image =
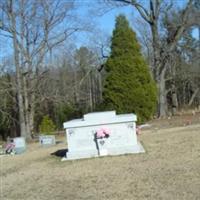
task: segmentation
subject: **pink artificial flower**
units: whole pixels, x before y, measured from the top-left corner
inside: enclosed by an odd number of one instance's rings
[[[96,134],[97,138],[100,138],[109,137],[111,133],[110,129],[109,129],[105,127],[101,128],[96,132],[97,136]]]
[[[102,128],[102,129],[105,135],[109,136],[111,134],[111,130],[109,128],[105,127]]]
[[[105,137],[104,131],[101,129],[100,128],[97,132],[97,138],[101,138]]]
[[[11,150],[15,148],[15,144],[13,143],[7,143],[5,147],[6,152],[7,150]]]

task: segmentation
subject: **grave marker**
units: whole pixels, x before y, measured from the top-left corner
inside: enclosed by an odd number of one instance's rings
[[[64,127],[66,130],[66,134],[68,146],[68,151],[65,158],[63,160],[77,159],[94,157],[110,155],[117,155],[131,153],[136,153],[145,152],[142,146],[137,139],[136,130],[136,115],[132,114],[124,114],[116,115],[116,111],[108,111],[106,112],[101,112],[89,113],[83,116],[83,118],[69,121],[64,123]]]

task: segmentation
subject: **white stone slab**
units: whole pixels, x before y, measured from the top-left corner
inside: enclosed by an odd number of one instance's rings
[[[77,119],[69,121],[64,123],[64,127],[65,129],[70,128],[81,127],[98,125],[101,124],[101,125],[106,124],[118,123],[127,122],[136,122],[137,120],[137,119],[136,115],[132,114],[124,114],[116,115],[114,110],[109,112],[102,112],[90,113],[83,116],[85,117],[81,119]]]
[[[83,120],[86,121],[100,120],[104,119],[103,120],[107,119],[105,120],[110,120],[111,118],[115,118],[116,116],[116,112],[114,111],[108,111],[106,112],[95,112],[86,114],[83,116]]]

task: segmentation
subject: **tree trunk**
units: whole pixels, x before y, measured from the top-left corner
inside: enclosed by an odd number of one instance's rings
[[[29,115],[29,123],[31,138],[34,133],[34,117],[35,109],[34,105],[32,105]]]
[[[160,61],[160,48],[159,39],[157,27],[157,22],[156,22],[151,25],[152,38],[153,52],[153,71],[154,79],[158,82],[160,78],[160,75],[159,74],[161,62]]]
[[[98,83],[98,93],[99,103],[101,103],[103,98],[102,95],[103,91],[102,86],[102,82],[101,73],[100,71],[97,75]]]
[[[27,140],[31,140],[32,139],[31,137],[30,122],[30,109],[29,102],[30,104],[29,99],[27,88],[27,81],[25,76],[23,77],[24,81],[24,97],[25,111],[24,110],[26,129],[26,136]]]
[[[35,99],[36,101],[35,95],[35,91],[32,91],[30,97],[30,101],[31,105],[29,115],[29,122],[30,130],[31,138],[34,133],[34,123],[35,109]],[[35,80],[33,84],[34,84],[35,87]]]
[[[177,111],[178,106],[177,93],[174,91],[172,91],[172,114],[175,115]]]
[[[190,100],[188,105],[191,106],[193,102],[199,91],[199,88],[197,88],[194,92]]]
[[[19,118],[20,130],[21,136],[26,138],[26,127],[24,113],[24,108],[23,95],[23,91],[21,79],[21,74],[19,58],[19,48],[17,42],[16,27],[16,23],[14,15],[12,11],[12,2],[11,4],[11,8],[10,15],[12,26],[13,45],[14,49],[14,59],[16,71],[16,81],[18,105],[19,113]]]
[[[172,86],[172,114],[175,115],[177,111],[178,105],[177,94],[176,89],[175,82],[173,79]],[[173,77],[175,77],[175,73],[174,72]]]
[[[152,39],[153,51],[153,64],[154,68],[153,69],[154,79],[156,80],[158,87],[159,96],[158,109],[158,117],[165,117],[167,114],[167,109],[166,94],[165,75],[166,70],[166,66],[165,65],[160,73],[160,71],[162,63],[161,61],[160,54],[160,48],[158,32],[157,25],[157,21],[155,21],[155,22],[151,24]]]
[[[92,113],[93,109],[93,100],[92,87],[92,70],[89,75],[89,79],[88,77],[89,81],[88,80],[89,85],[88,83],[89,89],[89,108]]]
[[[159,83],[158,81],[159,97],[159,113],[158,111],[159,117],[166,117],[167,113],[167,108],[166,93],[165,77],[165,74],[166,68],[164,68],[161,73]]]
[[[79,101],[79,87],[78,83],[77,72],[75,68],[74,75],[74,100],[76,105],[78,105]]]

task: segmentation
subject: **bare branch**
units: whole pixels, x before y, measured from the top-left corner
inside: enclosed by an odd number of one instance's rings
[[[117,2],[122,2],[122,3],[134,6],[138,11],[143,19],[150,24],[152,23],[151,15],[150,14],[147,9],[135,0],[114,0]]]

